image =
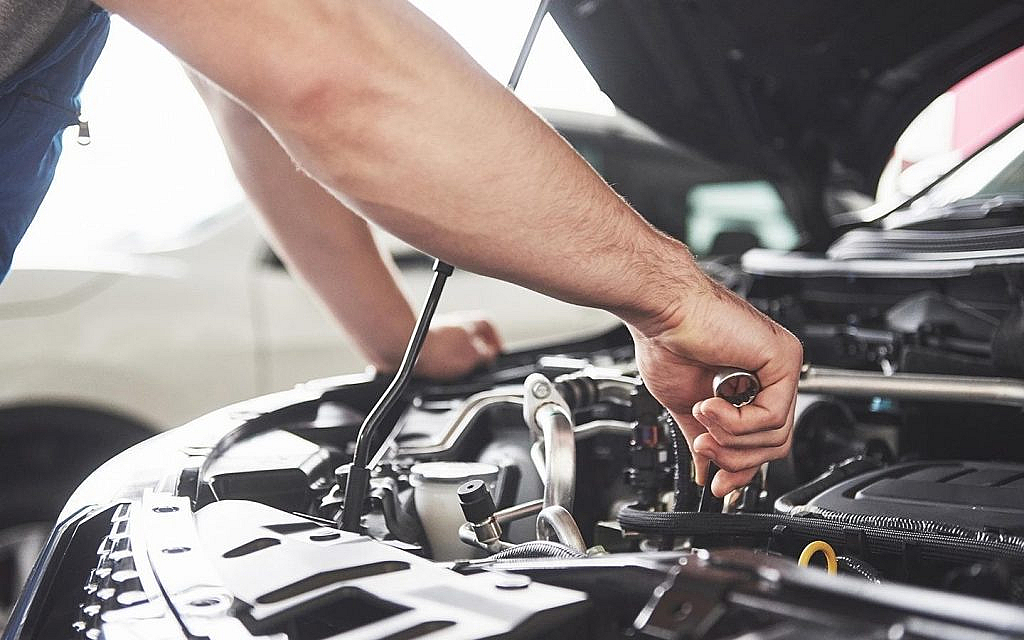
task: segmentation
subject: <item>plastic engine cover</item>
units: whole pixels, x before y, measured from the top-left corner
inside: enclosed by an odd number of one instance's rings
[[[997,529],[1005,532],[1024,533],[1024,465],[998,462],[930,461],[898,464],[849,479],[825,491],[808,502],[808,506],[844,513],[899,517],[940,522],[978,529]]]

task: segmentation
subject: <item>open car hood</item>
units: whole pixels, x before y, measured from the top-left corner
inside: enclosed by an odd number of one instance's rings
[[[776,183],[796,213],[819,216],[826,187],[834,186],[871,194],[899,135],[927,104],[957,81],[1024,43],[1024,3],[1001,1],[948,2],[928,8],[908,0],[859,2],[772,0],[757,3],[732,0],[696,1],[563,0],[552,3],[551,13],[604,92],[620,108],[662,133],[719,161],[741,167]]]

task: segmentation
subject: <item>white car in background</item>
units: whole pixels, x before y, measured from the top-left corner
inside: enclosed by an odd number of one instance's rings
[[[290,276],[261,237],[245,202],[210,216],[160,250],[97,253],[80,256],[56,256],[43,262],[21,262],[0,289],[0,325],[6,346],[0,356],[0,407],[32,407],[41,412],[58,408],[108,416],[150,431],[173,427],[220,405],[292,386],[294,381],[362,370],[366,364],[324,309]],[[444,309],[480,308],[493,317],[511,345],[520,345],[531,335],[555,340],[608,327],[613,318],[595,310],[567,305],[505,282],[459,271],[445,290]],[[413,297],[425,292],[431,274],[430,262],[393,242],[407,287]],[[546,330],[557,316],[557,333]],[[6,426],[3,412],[0,408],[0,425]]]

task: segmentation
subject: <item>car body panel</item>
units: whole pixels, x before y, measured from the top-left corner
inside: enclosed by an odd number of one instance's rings
[[[1022,44],[1024,31],[1024,6],[1017,2],[987,1],[942,4],[929,11],[911,0],[852,3],[833,0],[810,4],[789,0],[762,2],[688,2],[611,0],[591,3],[553,2],[551,13],[603,91],[620,108],[665,135],[722,162],[741,166],[806,193],[800,215],[820,217],[824,187],[829,183],[871,194],[900,134],[931,100],[962,78]]]

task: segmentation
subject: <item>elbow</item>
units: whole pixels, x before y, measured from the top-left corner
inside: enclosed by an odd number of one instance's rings
[[[360,175],[363,170],[376,170],[376,160],[387,154],[383,147],[387,142],[381,116],[394,108],[381,86],[389,80],[375,70],[363,70],[353,73],[350,64],[340,65],[323,64],[320,68],[307,69],[267,83],[251,108],[275,135],[296,163],[320,181],[331,187],[342,187]]]

